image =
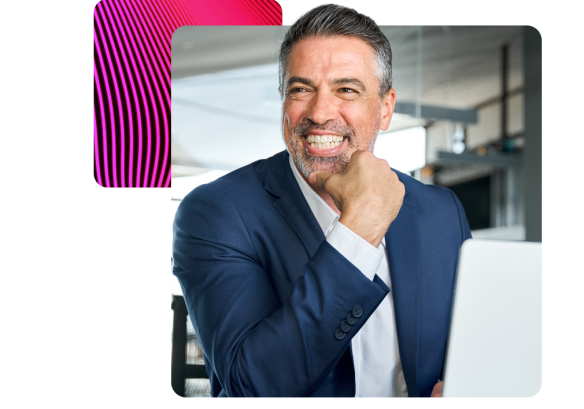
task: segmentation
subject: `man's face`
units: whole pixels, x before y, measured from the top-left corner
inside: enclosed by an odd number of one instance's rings
[[[379,82],[374,51],[367,43],[360,39],[351,37],[317,37],[303,40],[296,44],[290,53],[283,83],[285,99],[283,106],[283,131],[284,139],[297,167],[306,178],[313,172],[319,170],[335,173],[342,173],[348,164],[353,153],[358,150],[373,150],[374,143],[379,130],[388,128],[395,102],[395,90],[390,90],[383,98],[379,96]]]

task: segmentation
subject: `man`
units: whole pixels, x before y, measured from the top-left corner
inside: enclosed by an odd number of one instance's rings
[[[372,152],[379,129],[388,129],[397,96],[391,85],[391,50],[388,42],[372,20],[348,8],[326,4],[307,13],[291,27],[282,44],[280,54],[280,89],[283,99],[282,129],[287,150],[263,161],[255,162],[207,185],[200,186],[185,197],[178,210],[174,226],[174,273],[180,281],[191,319],[203,349],[213,396],[431,396],[439,396],[458,250],[470,232],[462,206],[453,193],[441,187],[427,186],[391,169],[387,162],[376,158]]]

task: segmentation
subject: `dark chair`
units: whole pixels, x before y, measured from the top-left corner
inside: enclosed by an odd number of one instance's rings
[[[188,313],[184,298],[177,295],[171,295],[170,303],[170,307],[174,312],[174,320],[172,326],[172,357],[170,367],[170,389],[180,398],[185,398],[185,383],[187,379],[210,379],[205,370],[205,365],[187,365],[187,325]]]

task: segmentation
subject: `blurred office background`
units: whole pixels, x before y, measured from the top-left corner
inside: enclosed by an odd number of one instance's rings
[[[407,26],[403,27],[380,27],[391,43],[393,54],[393,86],[397,92],[396,110],[389,129],[379,133],[374,154],[388,160],[391,166],[425,183],[448,187],[455,192],[463,204],[474,238],[541,241],[541,40],[536,30],[530,27]],[[269,157],[285,148],[280,131],[281,104],[278,88],[277,59],[280,43],[288,27],[180,27],[174,34],[172,46],[172,219],[181,199],[193,188],[256,160]],[[187,345],[185,353],[173,354],[173,388],[186,396],[209,396],[208,380],[201,379],[202,354],[190,322],[178,338]],[[173,278],[175,333],[177,322],[184,323],[180,310],[180,288]]]

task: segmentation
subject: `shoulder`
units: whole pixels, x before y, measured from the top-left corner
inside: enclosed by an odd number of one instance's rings
[[[173,226],[173,247],[178,258],[201,248],[201,243],[214,243],[210,246],[225,246],[239,251],[243,254],[255,254],[249,231],[250,227],[254,227],[256,222],[261,219],[272,206],[272,197],[264,188],[264,180],[273,168],[270,164],[271,158],[265,160],[261,160],[236,170],[210,183],[198,186],[185,196],[181,202],[175,215]]]
[[[404,205],[412,207],[416,209],[419,222],[428,231],[433,231],[443,234],[450,230],[457,238],[459,234],[463,241],[471,237],[471,233],[464,209],[458,197],[449,189],[444,187],[433,185],[426,185],[406,174],[395,171],[399,178],[405,186],[406,194],[404,198]]]
[[[425,208],[430,207],[435,208],[452,208],[457,209],[457,199],[453,192],[449,189],[444,187],[433,185],[428,185],[424,184],[410,176],[401,172],[394,170],[401,182],[404,184],[409,203],[414,207],[419,208]]]
[[[176,263],[184,269],[189,270],[185,266],[190,264],[186,261],[206,247],[202,243],[214,243],[210,245],[217,250],[222,246],[227,246],[231,248],[248,248],[248,254],[254,254],[248,243],[248,235],[239,211],[233,204],[233,198],[238,196],[238,190],[250,192],[243,185],[253,185],[253,164],[252,164],[228,174],[212,182],[198,186],[186,195],[181,202],[175,214],[173,226],[173,252]],[[220,246],[216,248],[212,246]]]
[[[259,160],[229,173],[209,183],[198,186],[186,195],[180,203],[175,221],[180,221],[186,214],[191,220],[200,216],[208,219],[212,216],[228,217],[232,213],[236,211],[243,211],[251,206],[263,206],[269,201],[271,197],[264,187],[267,178],[275,172],[281,172],[282,164],[289,167],[285,150],[267,159]]]
[[[198,204],[224,202],[228,199],[234,204],[254,203],[267,194],[265,189],[266,179],[270,177],[280,183],[284,184],[287,177],[286,173],[290,173],[287,152],[283,151],[269,158],[256,161],[234,171],[212,182],[198,187],[189,193],[183,200],[182,206],[192,206]]]

